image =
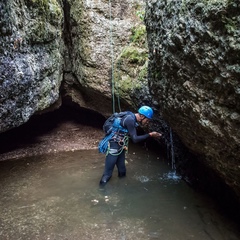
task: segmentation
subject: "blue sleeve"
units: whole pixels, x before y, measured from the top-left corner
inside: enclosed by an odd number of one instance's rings
[[[135,125],[136,120],[132,117],[133,116],[128,115],[123,119],[122,124],[122,126],[126,128],[127,128],[128,132],[130,136],[130,137],[134,143],[137,143],[146,139],[150,136],[149,134],[139,135],[138,137]]]

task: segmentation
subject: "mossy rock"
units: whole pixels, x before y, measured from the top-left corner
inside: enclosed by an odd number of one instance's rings
[[[143,49],[139,49],[134,47],[128,46],[130,47],[125,48],[122,53],[120,58],[126,61],[131,64],[145,65],[144,64],[148,58],[148,54],[147,50]]]
[[[57,0],[26,0],[26,6],[29,8],[34,8],[36,13],[41,16],[42,16],[59,19],[60,18],[62,18],[62,9],[60,5]]]
[[[48,11],[48,2],[50,1],[46,0],[27,0],[26,3],[26,4],[28,7],[39,8],[39,10],[42,9],[40,10]]]
[[[136,26],[132,28],[132,34],[131,39],[130,39],[133,44],[144,48],[145,47],[146,39],[146,29],[145,25],[141,25],[143,24]]]

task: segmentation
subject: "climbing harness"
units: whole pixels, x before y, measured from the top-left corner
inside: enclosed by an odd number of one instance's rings
[[[109,141],[112,139],[114,141],[118,142],[119,146],[121,147],[119,152],[118,150],[116,154],[112,153],[109,154],[113,155],[117,155],[121,154],[123,150],[126,150],[127,152],[128,146],[128,141],[129,137],[125,134],[127,133],[123,133],[123,137],[121,133],[114,131],[108,135],[105,136],[100,142],[98,146],[99,152],[107,155],[108,154],[110,149],[110,145]]]
[[[115,131],[113,131],[113,132],[103,138],[100,142],[98,146],[99,152],[102,153],[106,154],[106,155],[110,154],[114,156],[120,155],[121,154],[123,150],[128,150],[128,143],[129,137],[124,132],[123,134]],[[116,153],[110,152],[110,145],[109,141],[112,140],[118,143],[120,147]]]

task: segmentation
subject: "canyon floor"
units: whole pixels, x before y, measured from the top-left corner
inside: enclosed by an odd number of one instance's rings
[[[103,136],[103,131],[99,126],[95,127],[90,125],[86,125],[86,120],[83,124],[80,117],[76,118],[68,117],[59,114],[57,115],[48,115],[34,118],[27,123],[15,129],[0,134],[0,140],[1,144],[0,153],[0,161],[3,160],[16,159],[28,156],[39,155],[63,151],[74,151],[84,149],[97,149],[99,141]]]

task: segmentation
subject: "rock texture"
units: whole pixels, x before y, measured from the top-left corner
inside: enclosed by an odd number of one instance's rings
[[[105,115],[110,115],[113,110],[112,105],[117,108],[117,102],[118,98],[123,99],[123,103],[130,105],[134,104],[129,102],[129,94],[133,93],[136,88],[144,85],[146,81],[137,85],[138,71],[147,67],[144,63],[148,60],[147,56],[146,41],[146,30],[142,35],[144,38],[145,43],[144,47],[135,45],[142,43],[142,39],[136,39],[135,29],[145,28],[140,15],[143,11],[144,7],[144,1],[131,1],[127,0],[107,1],[92,0],[84,1],[64,1],[65,20],[65,39],[66,47],[65,70],[64,85],[67,90],[64,95],[66,98],[71,99],[82,107],[100,112]],[[124,55],[129,47],[134,45],[136,56],[135,62],[131,62],[132,55]],[[116,98],[116,102],[112,102],[112,95]]]
[[[84,108],[97,111],[107,116],[111,114],[120,98],[123,102],[123,106],[135,105],[130,96],[137,95],[133,92],[139,90],[143,96],[142,85],[149,93],[146,80],[147,56],[146,33],[143,18],[144,1],[111,1],[89,0],[83,1],[65,0],[61,1],[55,0],[48,1],[44,0],[12,1],[0,0],[1,19],[0,26],[2,38],[0,40],[0,57],[1,61],[0,70],[0,115],[1,119],[0,126],[0,133],[26,123],[32,115],[57,108],[62,105],[62,97],[65,103],[74,102]],[[117,99],[112,103],[112,95]],[[142,70],[140,80],[137,78]]]
[[[59,98],[59,88],[62,80],[63,70],[63,46],[62,35],[63,13],[62,8],[56,0],[44,1],[23,1],[19,0],[15,1],[0,1],[0,12],[1,16],[0,29],[1,32],[0,45],[0,133],[27,122],[32,115],[37,112],[45,109],[55,103]]]
[[[233,189],[240,199],[240,128],[240,18],[239,14],[240,8],[239,1],[197,1],[193,0],[185,1],[153,1],[147,1],[146,22],[148,37],[150,61],[149,65],[150,85],[151,92],[160,105],[164,117],[188,148],[193,152],[201,156],[203,164],[207,165]]]

